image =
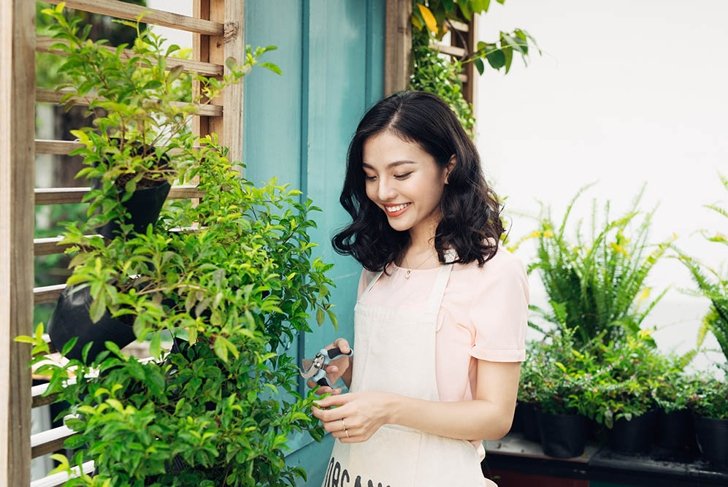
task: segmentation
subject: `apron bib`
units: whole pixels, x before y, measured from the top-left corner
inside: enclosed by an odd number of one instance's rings
[[[435,364],[437,321],[440,307],[452,266],[441,266],[425,307],[408,309],[373,306],[366,303],[367,295],[382,273],[377,274],[362,295],[355,308],[355,344],[357,351],[353,366],[351,392],[373,390],[393,393],[425,400],[438,401]],[[433,435],[397,425],[384,425],[367,441],[362,443],[344,444],[336,439],[322,487],[473,487],[496,486],[483,476],[477,451],[470,442]]]

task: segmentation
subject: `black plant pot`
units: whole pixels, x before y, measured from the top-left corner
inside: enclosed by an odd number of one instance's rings
[[[697,440],[702,457],[715,466],[721,468],[728,468],[728,420],[722,420],[703,417],[699,416],[695,416],[694,421]]]
[[[512,424],[509,433],[523,433],[522,416],[522,407],[520,402],[517,402],[516,407],[514,413]]]
[[[695,451],[695,432],[691,413],[688,409],[667,413],[661,409],[657,413],[656,444],[658,447],[677,452],[684,452],[686,453]]]
[[[171,188],[170,184],[166,181],[158,185],[148,188],[138,189],[133,193],[130,199],[122,203],[122,204],[129,214],[130,218],[126,223],[132,224],[135,232],[140,233],[146,232],[147,225],[156,223],[165,201]],[[117,221],[111,221],[102,227],[98,228],[97,232],[107,238],[112,238],[120,232],[120,223]]]
[[[538,423],[537,408],[536,404],[530,403],[519,403],[519,407],[521,410],[521,422],[525,439],[536,442],[541,442],[540,433]]]
[[[588,434],[586,417],[576,414],[552,414],[541,412],[539,414],[539,425],[542,449],[545,455],[558,458],[568,458],[580,456],[584,451]]]
[[[99,322],[93,323],[89,315],[89,309],[92,301],[89,287],[79,289],[75,287],[68,287],[62,292],[55,309],[48,323],[47,328],[51,341],[57,350],[61,351],[64,345],[73,337],[78,337],[77,342],[65,357],[82,360],[82,347],[93,341],[86,360],[90,363],[97,355],[106,349],[105,342],[110,341],[122,348],[136,339],[132,328],[133,318],[126,316],[122,318],[112,318],[107,310]]]
[[[645,454],[650,451],[654,437],[657,417],[656,411],[652,410],[640,416],[634,417],[629,421],[623,418],[616,420],[612,429],[609,434],[609,446],[614,452],[627,455],[641,454]]]

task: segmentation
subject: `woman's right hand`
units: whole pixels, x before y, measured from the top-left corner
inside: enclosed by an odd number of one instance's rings
[[[340,355],[331,361],[325,370],[330,383],[335,384],[341,378],[348,387],[351,381],[351,366],[353,358],[349,355]],[[351,350],[350,346],[347,340],[343,338],[337,338],[334,342],[323,348],[328,349],[339,348],[343,354],[349,354]],[[320,386],[315,392],[320,395],[327,394],[332,394],[336,395],[341,393],[341,388],[333,388],[326,386]],[[312,388],[317,387],[317,384],[310,380],[306,383]]]

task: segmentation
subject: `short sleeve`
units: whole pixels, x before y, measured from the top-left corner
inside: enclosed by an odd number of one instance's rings
[[[475,341],[470,354],[477,359],[498,362],[522,362],[525,358],[525,336],[527,327],[529,294],[527,275],[521,260],[506,251],[500,250],[495,257],[483,267],[483,286],[477,286],[478,292],[470,308],[470,317],[475,329]]]

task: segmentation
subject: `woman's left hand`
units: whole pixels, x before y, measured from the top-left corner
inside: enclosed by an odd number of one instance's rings
[[[325,430],[344,443],[354,443],[366,441],[383,425],[388,423],[396,395],[387,393],[367,391],[330,396],[316,401],[316,406],[312,407],[313,415],[321,421]]]

